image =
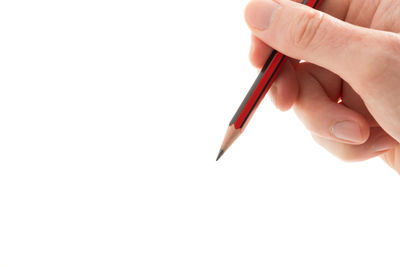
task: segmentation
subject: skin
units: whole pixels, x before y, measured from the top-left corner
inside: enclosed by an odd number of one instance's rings
[[[381,156],[390,167],[400,173],[400,21],[400,1],[394,0],[325,0],[317,11],[290,0],[275,0],[280,6],[272,15],[258,11],[269,9],[272,0],[254,0],[249,3],[245,12],[245,18],[252,32],[252,44],[249,58],[255,67],[261,68],[273,48],[291,57],[271,89],[270,96],[277,107],[283,111],[293,108],[300,119],[319,144],[338,157],[346,161],[359,161]],[[334,134],[333,125],[344,121],[349,121],[359,126],[353,134],[349,128],[346,132],[361,137],[357,141],[339,138]],[[254,26],[254,20],[269,22],[266,27]]]

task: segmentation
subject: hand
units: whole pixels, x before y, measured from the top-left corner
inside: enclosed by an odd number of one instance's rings
[[[358,161],[380,156],[392,167],[400,173],[400,34],[400,2],[388,0],[325,0],[318,11],[294,1],[284,0],[255,0],[248,4],[245,14],[246,20],[252,31],[252,48],[249,57],[255,66],[262,67],[273,48],[292,58],[285,66],[271,89],[270,94],[276,106],[282,110],[287,110],[293,106],[297,114],[319,144],[335,155],[346,161]]]

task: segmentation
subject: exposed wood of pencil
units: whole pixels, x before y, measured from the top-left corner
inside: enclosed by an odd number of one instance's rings
[[[236,129],[234,125],[233,124],[229,126],[227,131],[223,142],[218,155],[217,160],[218,161],[222,156],[229,148],[241,134],[241,129]]]

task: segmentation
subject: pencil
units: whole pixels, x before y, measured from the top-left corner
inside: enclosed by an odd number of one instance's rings
[[[275,50],[273,50],[263,67],[261,71],[242,103],[235,114],[230,123],[216,160],[217,162],[242,133],[249,122],[255,111],[267,93],[287,60],[287,56]],[[323,0],[305,0],[301,3],[316,9]]]

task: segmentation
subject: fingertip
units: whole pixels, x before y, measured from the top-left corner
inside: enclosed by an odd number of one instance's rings
[[[370,132],[368,140],[362,144],[349,144],[340,142],[322,137],[318,135],[313,134],[313,138],[316,142],[327,150],[331,153],[339,158],[344,161],[348,162],[361,161],[369,159],[374,157],[381,156],[385,159],[386,162],[394,168],[392,156],[394,152],[396,152],[395,148],[399,146],[399,143],[385,132],[384,130],[379,127],[373,127],[375,128],[370,128]]]
[[[369,137],[370,139],[371,131],[370,125],[368,122],[366,118],[365,118],[361,115],[357,113],[358,121],[360,127],[361,135],[361,140],[360,144],[363,144],[368,141]]]
[[[360,145],[364,143],[368,140],[370,133],[369,126],[365,124],[363,120],[359,120],[356,116],[350,116],[355,114],[349,114],[344,120],[339,120],[335,121],[329,129],[333,139],[339,142],[346,143],[354,145]]]
[[[263,42],[253,35],[252,34],[251,41],[251,45],[249,55],[249,59],[253,66],[260,69],[264,65],[272,51],[272,48],[271,48]]]
[[[347,113],[349,118],[350,118],[358,125],[360,132],[360,140],[359,142],[355,142],[355,144],[362,144],[366,143],[369,139],[371,135],[371,126],[366,118],[361,114],[357,112],[348,109],[345,105],[341,104],[337,105],[342,106],[346,109],[344,110],[351,111]]]
[[[290,61],[285,64],[282,71],[276,80],[273,86],[272,94],[273,100],[274,98],[274,103],[278,109],[284,112],[289,110],[294,104],[298,96],[298,85],[294,68]]]
[[[275,85],[273,89],[273,93],[274,92],[272,97],[274,105],[281,111],[284,112],[288,111],[293,105],[293,101],[291,100],[292,96],[291,91],[287,89],[289,89],[290,88]]]
[[[276,85],[275,84],[274,82],[270,89],[268,94],[269,94],[270,99],[273,105],[279,109],[279,108],[276,103],[276,101],[277,89],[278,89]]]

